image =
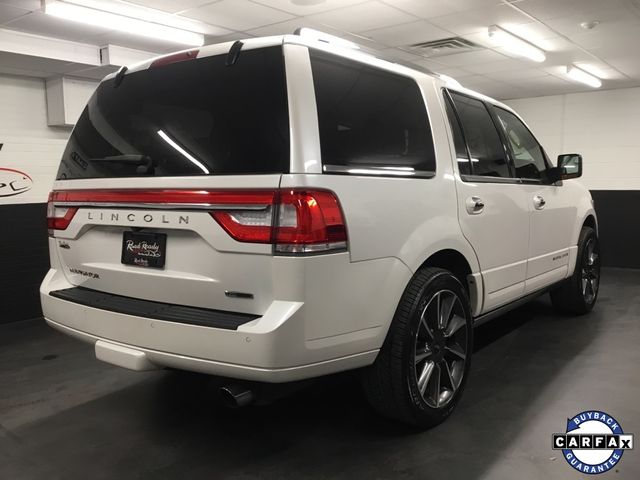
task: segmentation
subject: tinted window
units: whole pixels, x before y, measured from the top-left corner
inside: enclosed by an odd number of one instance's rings
[[[412,168],[416,171],[435,171],[435,160],[432,137],[424,103],[417,84],[411,79],[390,73],[348,60],[311,50],[310,52],[318,112],[323,165],[366,167],[381,167]]]
[[[459,170],[461,175],[469,175],[472,173],[470,167],[470,161],[463,134],[462,133],[460,125],[451,101],[447,94],[445,97],[445,107],[447,116],[451,127]]]
[[[471,157],[471,169],[474,175],[496,177],[511,177],[506,155],[500,137],[487,108],[482,101],[451,92],[454,103],[460,119]]]
[[[539,179],[543,179],[546,175],[546,171],[547,167],[543,150],[526,126],[512,113],[496,107],[495,111],[505,132],[507,138],[509,142],[513,156],[516,174],[518,178]]]
[[[289,172],[289,133],[286,86],[282,50],[279,46],[262,49],[243,51],[235,65],[225,66],[226,55],[207,57],[160,66],[125,75],[118,86],[111,80],[101,83],[77,123],[64,153],[58,179],[103,177],[243,174],[256,173]]]

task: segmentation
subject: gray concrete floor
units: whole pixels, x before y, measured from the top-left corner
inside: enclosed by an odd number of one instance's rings
[[[272,405],[231,411],[217,404],[217,395],[209,377],[163,371],[143,374],[123,370],[95,361],[90,347],[50,330],[41,319],[0,326],[0,479],[221,478],[350,478],[526,479],[587,478],[569,467],[559,453],[551,449],[551,433],[564,431],[566,418],[587,409],[603,410],[618,419],[626,432],[640,435],[640,271],[613,269],[604,271],[599,303],[592,314],[577,318],[556,316],[545,297],[477,329],[474,362],[464,396],[453,416],[442,426],[418,434],[376,416],[367,406],[352,373],[330,377]],[[640,448],[625,453],[615,472],[606,473],[608,478],[640,479]]]

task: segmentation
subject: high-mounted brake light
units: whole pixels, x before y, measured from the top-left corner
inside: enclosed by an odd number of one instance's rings
[[[154,68],[167,65],[197,58],[198,52],[199,54],[199,49],[194,49],[190,50],[184,51],[164,56],[159,58],[155,60],[150,64],[149,68]]]
[[[57,191],[50,193],[48,207],[48,223],[50,231],[66,229],[78,209],[86,205],[94,207],[176,208],[188,210],[206,210],[231,237],[240,242],[273,244],[274,252],[284,254],[301,254],[339,251],[347,249],[347,234],[345,220],[336,194],[327,190],[293,188],[289,189],[245,190],[80,190]]]

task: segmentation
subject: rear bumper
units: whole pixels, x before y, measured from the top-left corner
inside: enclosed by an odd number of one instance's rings
[[[53,327],[64,333],[95,345],[97,358],[113,364],[136,370],[169,367],[240,379],[278,383],[299,380],[366,366],[373,363],[386,334],[388,325],[377,322],[366,328],[346,328],[350,319],[362,319],[356,312],[346,311],[340,317],[324,316],[338,305],[334,294],[323,309],[302,302],[274,300],[262,315],[232,329],[181,323],[116,312],[74,302],[49,294],[73,287],[60,270],[51,269],[42,283],[40,294],[45,320]],[[334,323],[344,328],[333,335],[310,336],[320,328]],[[389,321],[392,316],[391,312],[381,312]]]
[[[369,365],[375,360],[378,350],[360,353],[348,356],[310,364],[281,368],[266,368],[228,363],[155,350],[108,340],[64,325],[49,319],[44,318],[50,326],[68,335],[95,345],[96,358],[115,365],[133,370],[141,371],[152,370],[158,368],[167,367],[246,380],[276,383],[293,381],[320,376]]]
[[[51,326],[65,333],[96,345],[97,358],[137,371],[159,367],[170,367],[241,379],[270,382],[289,382],[366,366],[373,363],[383,343],[400,296],[412,273],[396,258],[385,258],[351,263],[347,252],[317,257],[289,258],[283,257],[274,258],[274,299],[267,303],[259,316],[251,315],[233,328],[219,328],[211,323],[203,324],[202,312],[169,311],[152,304],[154,314],[146,315],[147,302],[136,302],[131,309],[121,296],[111,310],[100,304],[106,299],[92,297],[83,304],[71,297],[61,298],[54,293],[83,286],[70,283],[65,268],[52,255],[52,267],[43,281],[40,291],[44,317]]]

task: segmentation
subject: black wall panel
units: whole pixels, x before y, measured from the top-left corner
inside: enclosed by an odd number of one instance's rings
[[[46,204],[15,204],[15,205],[0,205],[0,261],[0,323],[37,317],[41,315],[41,310],[38,290],[41,282],[49,267],[46,219]]]
[[[595,203],[595,207],[598,218],[598,222],[601,245],[601,256],[603,265],[608,266],[630,268],[640,268],[640,245],[638,241],[640,237],[640,215],[637,209],[640,204],[640,190],[626,190],[622,191],[610,190],[591,191]]]

